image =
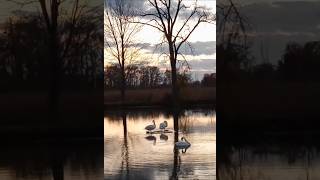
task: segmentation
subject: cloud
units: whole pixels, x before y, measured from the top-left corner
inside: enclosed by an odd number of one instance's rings
[[[193,70],[197,70],[199,71],[204,70],[209,71],[211,71],[209,70],[214,71],[216,66],[216,60],[214,59],[198,59],[200,60],[189,61],[189,64]]]
[[[181,46],[180,53],[182,53],[184,55],[196,55],[194,56],[203,55],[210,55],[215,54],[216,50],[216,43],[215,41],[211,41],[203,42],[197,41],[199,42],[190,42],[189,45],[187,44]],[[159,54],[168,52],[168,45],[166,44],[161,45],[163,46],[156,46],[149,43],[138,43],[137,46],[149,51],[149,53],[155,53]],[[191,50],[190,48],[191,46]]]
[[[216,51],[216,42],[214,41],[201,42],[197,41],[199,42],[191,42],[190,44],[193,49],[193,54],[190,50],[190,48],[186,47],[183,50],[182,48],[182,53],[189,55],[210,55],[215,53]]]
[[[249,37],[253,39],[252,53],[258,60],[261,59],[261,43],[265,47],[269,54],[270,62],[275,63],[280,59],[287,43],[292,42],[304,43],[308,41],[316,40],[320,38],[319,24],[320,14],[320,1],[290,1],[280,0],[282,1],[266,2],[254,2],[241,7],[240,10],[249,20],[253,28],[249,33]]]
[[[262,31],[272,32],[276,30],[286,31],[301,32],[314,32],[318,30],[316,28],[319,23],[320,15],[320,1],[310,2],[299,1],[291,2],[283,2],[279,2],[267,3],[256,3],[245,6],[240,9],[249,19],[249,21],[253,23],[254,28],[259,31],[264,30]]]
[[[197,80],[201,80],[205,73],[206,74],[215,73],[216,71],[216,60],[214,59],[201,59],[194,61],[190,61],[189,63],[191,67],[191,72],[193,79]]]

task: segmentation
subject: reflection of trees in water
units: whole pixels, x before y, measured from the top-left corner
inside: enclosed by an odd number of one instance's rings
[[[214,124],[215,124],[215,111],[213,110],[195,110],[191,111],[186,111],[180,115],[179,120],[179,127],[181,132],[188,134],[197,124],[198,119],[204,117],[202,116],[209,117],[210,117],[210,122],[207,123]]]
[[[316,161],[316,158],[320,156],[320,151],[319,147],[311,147],[291,144],[287,145],[268,145],[249,145],[243,146],[241,145],[224,147],[220,148],[218,159],[220,163],[217,170],[217,179],[229,180],[256,179],[256,180],[269,179],[273,178],[271,174],[264,173],[263,164],[270,162],[276,157],[281,157],[277,160],[282,164],[281,170],[282,169],[288,168],[288,174],[293,165],[298,165],[300,169],[296,171],[305,172],[304,180],[312,179],[312,175],[310,174],[310,170],[315,167],[312,167],[312,162]],[[253,167],[257,167],[257,163],[262,163],[261,169],[256,170],[256,168],[252,169]],[[292,178],[289,173],[287,178]],[[273,162],[276,164],[279,162]]]
[[[210,108],[211,109],[209,109],[187,110],[187,109],[176,111],[178,112],[173,112],[172,110],[166,109],[148,109],[136,110],[138,109],[132,110],[126,110],[125,112],[127,116],[128,119],[136,120],[140,118],[147,119],[156,119],[162,117],[162,116],[167,119],[173,117],[173,114],[176,113],[178,114],[179,118],[189,117],[190,116],[199,117],[205,115],[205,116],[209,116],[211,117],[215,115],[215,111],[214,110]],[[107,116],[110,121],[116,121],[123,120],[119,117],[122,117],[122,112],[125,110],[113,110],[111,111],[105,111],[105,116],[106,118]]]
[[[66,172],[65,169],[66,165],[70,166],[69,170],[72,174],[80,172],[82,177],[84,174],[88,178],[99,175],[103,168],[103,151],[101,148],[102,143],[92,142],[84,141],[86,142],[71,142],[65,143],[57,142],[51,143],[51,142],[28,144],[12,145],[8,145],[0,149],[0,168],[13,172],[15,178],[40,179],[44,179],[50,177],[54,180],[63,180]]]
[[[223,162],[220,166],[219,164],[219,168],[217,172],[217,178],[220,179],[228,179],[232,180],[239,179],[243,179],[242,169],[243,161],[245,158],[245,153],[244,153],[242,148],[240,147],[237,149],[224,149],[224,151],[228,151],[228,155],[224,154],[222,154],[222,157],[220,156],[219,160]],[[234,158],[238,159],[236,160],[232,159]]]
[[[181,161],[179,154],[179,150],[174,147],[173,152],[174,150],[174,157],[172,175],[170,179],[178,179],[178,172],[180,171],[180,167]],[[174,143],[178,142],[179,138],[179,115],[178,113],[174,113],[173,115],[174,127]]]
[[[160,111],[152,110],[129,110],[125,111],[125,112],[128,119],[136,120],[140,118],[149,119],[158,118],[162,115],[166,115],[165,114],[164,112],[159,110]],[[121,115],[123,111],[122,110],[120,111],[115,110],[113,111],[106,111],[105,113],[105,117],[109,117],[107,118],[111,121],[118,121],[122,115]]]
[[[191,130],[190,129],[194,126],[194,120],[195,122],[197,118],[188,116],[183,116],[185,117],[182,117],[179,119],[180,129],[182,132],[187,133]]]
[[[175,143],[179,141],[179,129],[180,131],[182,126],[183,127],[181,124],[181,117],[179,112],[175,113],[173,113],[174,129],[174,135],[173,154],[174,156],[173,161],[173,165],[172,174],[170,178],[172,180],[179,179],[179,174],[181,173],[181,169],[180,169],[182,162],[180,156],[180,154],[179,149],[174,146]],[[186,153],[186,152],[189,147],[185,149],[182,149],[181,151],[182,153]],[[193,170],[194,169],[189,169],[188,172],[192,172]]]
[[[128,138],[133,138],[130,136],[128,137],[127,121],[128,119],[133,120],[144,118],[142,119],[151,119],[159,117],[164,116],[168,118],[172,117],[173,123],[174,132],[173,153],[173,159],[172,174],[170,175],[170,179],[177,179],[181,173],[180,168],[182,163],[180,155],[179,149],[174,148],[174,143],[179,142],[179,131],[187,132],[192,127],[195,120],[203,115],[208,116],[214,116],[215,114],[214,110],[210,109],[211,110],[204,110],[200,110],[190,111],[186,110],[182,110],[174,112],[173,111],[153,110],[131,110],[126,111],[122,110],[116,111],[109,111],[105,112],[105,117],[108,117],[108,120],[113,121],[118,121],[123,120],[124,135],[123,133],[124,139],[121,150],[122,151],[121,172],[118,174],[122,177],[119,179],[124,178],[124,173],[126,173],[126,179],[134,174],[130,174],[130,162],[129,158],[130,156],[129,152],[130,152],[128,144]],[[155,137],[147,136],[145,139],[155,141]],[[180,152],[184,153],[186,152],[186,148]],[[193,169],[188,169],[188,172],[193,172]],[[131,141],[137,141],[140,139],[135,139]]]
[[[178,174],[180,171],[180,169],[181,159],[179,155],[179,151],[178,149],[174,149],[174,156],[173,167],[172,174],[170,178],[170,180],[173,180],[178,179]]]
[[[121,171],[123,172],[124,170],[124,165],[125,163],[126,176],[128,179],[129,175],[129,155],[128,142],[128,138],[127,133],[128,135],[127,126],[127,115],[124,111],[122,114],[123,128],[123,144],[121,146],[121,155],[122,159],[121,164]],[[121,173],[119,174],[123,175],[123,173]]]

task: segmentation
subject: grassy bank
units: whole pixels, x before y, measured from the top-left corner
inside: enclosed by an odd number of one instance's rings
[[[48,107],[48,96],[46,92],[28,93],[4,93],[0,94],[1,101],[0,102],[0,135],[3,137],[11,137],[16,136],[21,138],[25,136],[44,137],[90,137],[92,136],[97,137],[103,135],[103,106],[102,108],[103,99],[102,90],[100,94],[87,92],[83,93],[82,92],[76,93],[63,93],[59,99],[59,115],[56,119],[52,119]]]
[[[320,124],[320,84],[318,83],[267,83],[261,83],[253,82],[255,83],[220,85],[217,90],[224,93],[219,93],[219,99],[217,111],[217,119],[220,119],[218,128],[223,132],[253,132],[257,133],[262,132],[289,131],[318,131]]]
[[[154,89],[131,89],[126,91],[125,106],[170,106],[171,102],[171,88],[156,88]],[[216,87],[185,87],[180,90],[180,100],[182,104],[186,106],[199,104],[215,104],[216,96]],[[106,90],[104,96],[104,103],[107,108],[110,107],[121,106],[121,95],[119,90]]]

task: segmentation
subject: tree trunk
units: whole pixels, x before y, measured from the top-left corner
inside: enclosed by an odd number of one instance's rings
[[[179,167],[178,169],[179,164],[178,159],[179,155],[179,151],[178,149],[174,147],[174,154],[173,169],[172,174],[170,179],[177,179],[178,175]],[[179,124],[178,119],[179,121],[178,113],[177,111],[173,111],[174,130],[174,143],[178,142],[179,140]]]
[[[125,93],[126,85],[125,72],[125,68],[123,64],[121,67],[121,102],[123,106],[125,102]]]
[[[172,93],[173,107],[176,109],[178,109],[179,105],[179,92],[177,82],[177,75],[176,62],[175,55],[172,43],[169,43],[170,60],[171,68],[171,75],[172,87],[171,85]]]
[[[59,2],[56,0],[51,1],[49,5],[49,9],[48,7],[45,0],[39,0],[40,6],[41,4],[42,14],[46,24],[49,37],[48,38],[48,44],[49,42],[48,48],[49,64],[48,62],[49,68],[48,66],[49,74],[49,105],[48,105],[50,115],[52,122],[53,122],[57,121],[58,117],[59,93],[60,69],[60,61],[58,53],[59,52],[58,37],[58,22],[59,6]]]
[[[171,67],[172,71],[171,70],[172,82],[172,88],[173,104],[176,109],[179,105],[179,96],[177,82],[177,74],[176,65],[175,63],[171,63]]]
[[[54,25],[50,31],[50,54],[51,56],[49,66],[50,64],[50,94],[49,96],[50,100],[49,105],[51,116],[55,122],[58,120],[58,116],[59,96],[59,92],[60,70],[60,61],[58,53],[57,31],[57,26]]]
[[[55,41],[56,40],[52,40],[51,45],[51,57],[50,62],[51,60],[50,67],[50,106],[51,116],[52,118],[57,118],[58,114],[58,110],[59,86],[59,79],[60,74],[58,68],[58,62],[57,47]],[[55,119],[56,122],[57,119]],[[53,37],[52,39],[54,39]]]

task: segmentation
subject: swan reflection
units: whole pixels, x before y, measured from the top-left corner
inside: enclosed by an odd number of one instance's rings
[[[164,134],[161,134],[160,137],[161,140],[167,141],[168,140],[168,136]]]
[[[156,143],[156,137],[152,135],[148,135],[150,136],[146,136],[145,139],[149,141],[153,141],[154,146]]]

